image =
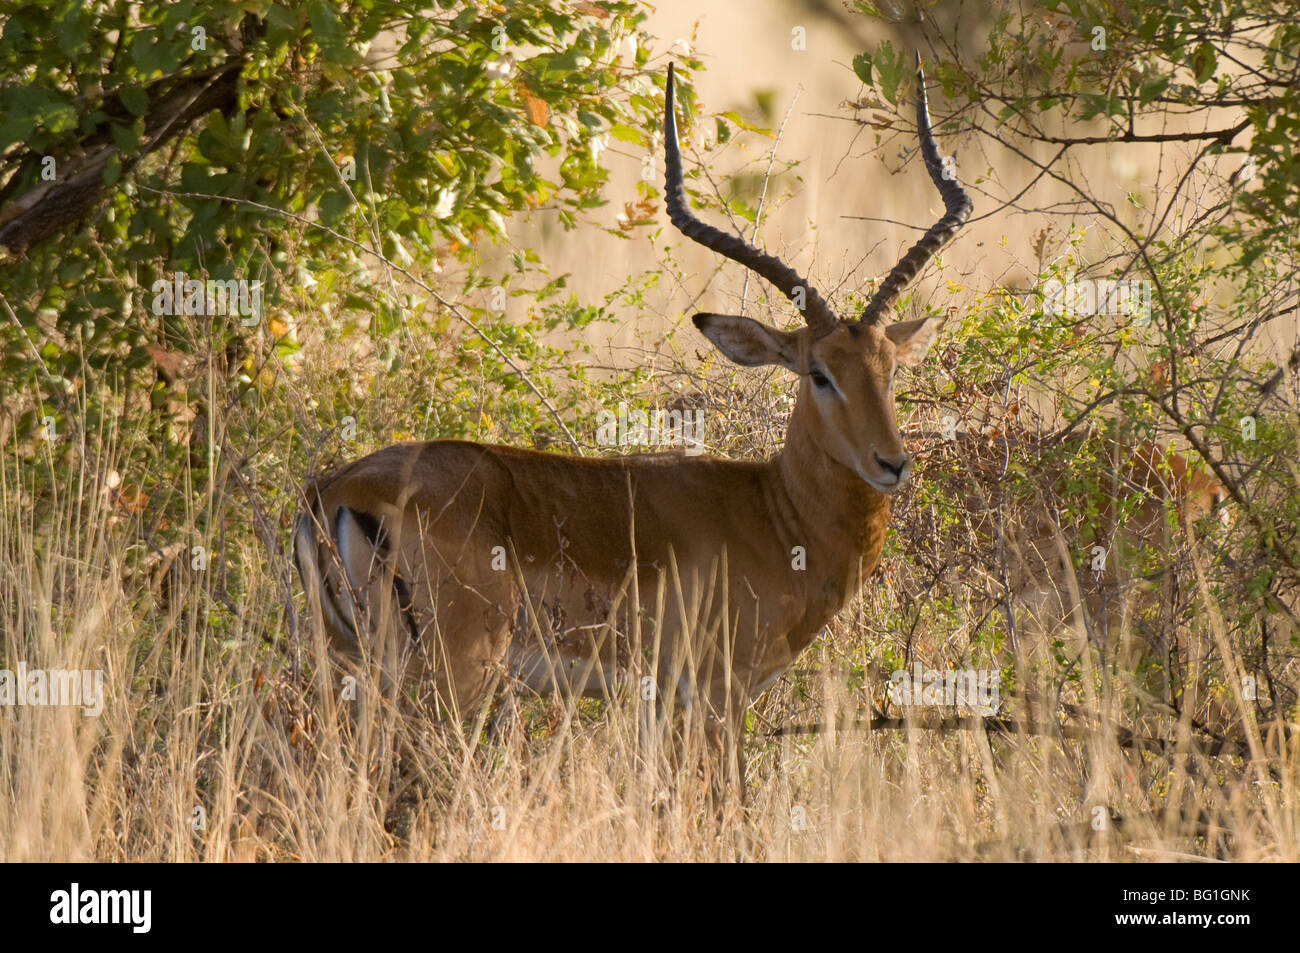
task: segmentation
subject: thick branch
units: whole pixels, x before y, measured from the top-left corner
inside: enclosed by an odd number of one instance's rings
[[[100,203],[108,187],[104,183],[104,172],[111,158],[121,153],[103,130],[83,144],[84,154],[63,162],[56,181],[40,181],[34,173],[45,157],[31,154],[9,184],[36,179],[39,183],[0,209],[0,245],[19,255],[33,244],[55,235],[82,219]],[[229,112],[237,105],[237,85],[243,61],[236,59],[216,70],[190,77],[173,86],[150,105],[146,119],[143,145],[140,154],[123,158],[123,167],[130,167],[189,128],[194,121],[214,109]]]
[[[1061,137],[1033,133],[1028,136],[1037,141],[1065,145],[1111,144],[1115,143],[1170,142],[1215,140],[1224,145],[1228,145],[1239,134],[1251,125],[1251,121],[1247,119],[1232,127],[1214,131],[1141,135],[1130,132],[1117,136]]]

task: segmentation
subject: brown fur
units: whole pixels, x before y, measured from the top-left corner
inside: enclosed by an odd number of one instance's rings
[[[842,395],[816,394],[805,376],[782,453],[762,463],[669,453],[593,459],[457,441],[404,444],[380,450],[310,485],[298,540],[303,576],[342,606],[324,621],[336,646],[347,653],[379,652],[386,670],[403,682],[429,684],[439,704],[462,716],[478,703],[498,672],[518,677],[534,689],[605,693],[610,676],[628,663],[627,612],[610,614],[636,563],[640,607],[646,618],[660,618],[650,666],[662,690],[675,691],[685,704],[703,700],[714,714],[738,711],[796,658],[853,595],[878,561],[889,511],[888,496],[864,482],[860,469],[877,481],[887,478],[875,455],[898,463],[906,482],[907,459],[895,421],[891,385],[897,341],[918,361],[942,322],[936,319],[881,328],[839,329],[819,339],[796,331],[795,367],[814,365],[833,377]],[[382,526],[382,543],[345,553],[332,535],[342,507]],[[381,650],[368,644],[380,629],[387,629]],[[402,643],[412,622],[420,643]],[[683,683],[683,665],[696,674]],[[799,546],[807,566],[797,568]]]

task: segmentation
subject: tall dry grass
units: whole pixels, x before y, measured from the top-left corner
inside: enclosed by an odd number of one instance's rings
[[[104,669],[107,698],[98,718],[69,707],[0,707],[0,860],[624,860],[1300,860],[1300,757],[1294,736],[1239,711],[1240,749],[1209,752],[1188,705],[1180,716],[1163,711],[1104,651],[1081,651],[1076,680],[1055,680],[1025,643],[990,654],[969,638],[981,606],[927,574],[922,558],[899,547],[924,527],[925,507],[899,504],[903,526],[863,595],[750,712],[745,787],[714,811],[691,757],[673,760],[644,730],[640,694],[628,690],[607,703],[522,698],[516,718],[485,710],[462,726],[440,726],[382,701],[364,672],[351,699],[299,597],[283,553],[292,495],[273,496],[225,466],[202,472],[239,492],[181,494],[197,501],[161,519],[132,490],[130,436],[108,425],[100,433],[66,436],[61,461],[72,478],[37,487],[14,447],[5,447],[0,473],[0,639],[5,667]],[[1000,712],[1009,732],[990,731],[977,719],[936,731],[933,711],[869,730],[853,724],[889,708],[883,689],[892,661],[925,645],[928,660],[1013,668],[1015,689]],[[779,439],[784,407],[756,376],[747,392],[715,387],[708,397],[741,442],[762,450]],[[1222,636],[1222,612],[1195,561],[1187,584],[1227,672],[1245,669],[1233,643]],[[1169,740],[1164,751],[1135,746],[1113,729],[1123,725]],[[206,541],[215,554],[206,568],[194,568],[195,541]]]

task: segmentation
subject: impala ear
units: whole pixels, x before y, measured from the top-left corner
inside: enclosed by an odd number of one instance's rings
[[[732,362],[746,366],[755,366],[776,364],[800,373],[799,333],[775,329],[744,316],[706,313],[696,313],[692,320],[696,327]]]
[[[931,348],[946,320],[946,314],[892,323],[885,327],[885,334],[894,343],[898,363],[904,366],[914,366],[920,363]]]

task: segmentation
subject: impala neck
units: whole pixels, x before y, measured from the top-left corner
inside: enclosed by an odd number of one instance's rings
[[[879,556],[890,507],[890,499],[864,482],[855,472],[839,463],[824,450],[817,438],[818,421],[809,401],[800,396],[790,418],[785,445],[773,461],[802,531],[807,534],[810,543],[826,549],[834,559],[855,569],[860,559],[864,574],[874,568]]]

